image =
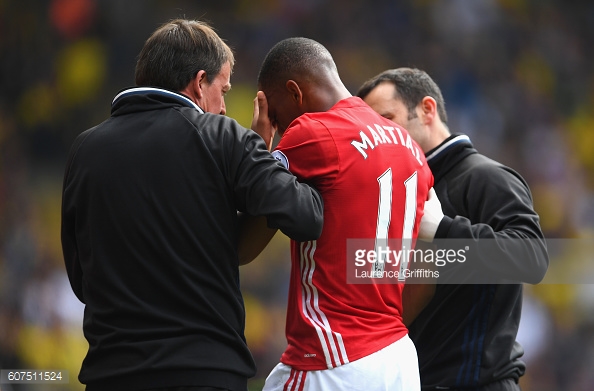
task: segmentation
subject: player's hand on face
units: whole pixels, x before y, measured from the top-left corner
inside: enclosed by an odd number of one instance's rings
[[[424,206],[424,213],[420,223],[418,238],[421,240],[431,242],[434,238],[439,225],[444,216],[440,201],[432,187],[429,192],[428,198]]]
[[[266,96],[263,91],[258,91],[255,99],[254,100],[254,114],[251,129],[253,130],[261,136],[265,142],[269,151],[271,151],[273,143],[274,136],[276,132],[276,127],[272,123],[269,117],[268,108],[268,104]]]

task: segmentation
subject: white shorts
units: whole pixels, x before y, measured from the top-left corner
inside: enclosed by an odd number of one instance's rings
[[[340,390],[393,391],[420,391],[420,381],[416,349],[411,339],[407,335],[394,343],[370,355],[338,367],[330,369],[309,371],[298,371],[282,363],[278,364],[271,372],[266,380],[263,391],[336,391]]]

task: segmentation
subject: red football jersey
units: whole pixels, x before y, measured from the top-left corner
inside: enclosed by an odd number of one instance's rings
[[[376,113],[358,97],[352,97],[340,101],[327,112],[304,114],[291,123],[273,154],[301,181],[309,183],[319,190],[324,199],[324,229],[318,241],[304,242],[291,242],[292,262],[286,329],[288,346],[280,361],[298,370],[318,370],[336,367],[378,351],[403,337],[408,332],[401,318],[403,284],[347,283],[347,242],[351,239],[401,238],[408,235],[416,238],[428,191],[433,185],[433,178],[421,149],[410,137],[406,130]]]

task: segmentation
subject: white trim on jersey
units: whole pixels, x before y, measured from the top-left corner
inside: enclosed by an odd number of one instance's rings
[[[300,242],[300,260],[301,272],[302,294],[302,312],[316,330],[325,358],[328,369],[349,363],[349,361],[341,334],[333,331],[326,316],[319,306],[319,296],[318,291],[313,281],[313,277],[315,269],[315,262],[314,255],[316,248],[316,241]]]

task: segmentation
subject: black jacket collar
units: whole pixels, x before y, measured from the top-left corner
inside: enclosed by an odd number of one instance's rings
[[[426,153],[426,159],[437,183],[448,172],[462,160],[471,154],[478,153],[478,152],[473,146],[468,136],[461,134],[453,134],[446,139],[439,145]]]
[[[152,87],[136,87],[125,89],[119,92],[112,101],[112,115],[120,115],[132,112],[151,110],[157,108],[162,108],[164,104],[168,106],[183,106],[197,109],[201,113],[205,113],[202,109],[186,96],[180,93],[160,88]]]

